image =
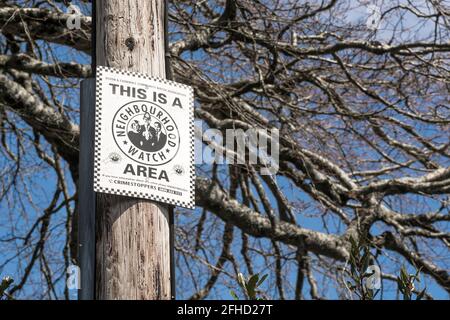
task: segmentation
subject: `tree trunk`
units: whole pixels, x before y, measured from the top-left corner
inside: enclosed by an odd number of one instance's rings
[[[97,194],[96,203],[96,248],[95,299],[171,299],[170,272],[169,206],[152,201],[105,194]],[[145,73],[154,76],[165,78],[164,12],[165,8],[165,0],[143,1],[139,0],[97,0],[96,5],[96,65],[105,66]]]

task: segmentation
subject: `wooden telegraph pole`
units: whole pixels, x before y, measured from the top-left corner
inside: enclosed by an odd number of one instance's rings
[[[81,109],[80,186],[80,236],[81,299],[168,299],[172,298],[171,279],[170,209],[168,205],[142,199],[99,193],[94,195],[92,181],[95,93],[94,78],[82,82],[81,95]],[[93,35],[95,39],[95,53],[93,57],[96,65],[143,73],[162,78],[166,78],[165,51],[165,18],[166,2],[162,0],[142,1],[98,0],[93,3],[95,9]]]

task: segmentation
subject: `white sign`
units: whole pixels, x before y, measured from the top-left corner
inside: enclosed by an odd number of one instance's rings
[[[194,208],[195,202],[194,196],[195,188],[193,91],[191,87],[168,80],[153,78],[143,74],[102,67],[97,67],[96,87],[95,146],[94,190],[98,192],[123,195],[133,197],[149,199],[187,208]]]

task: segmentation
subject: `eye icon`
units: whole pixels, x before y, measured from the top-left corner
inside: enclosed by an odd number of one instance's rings
[[[183,167],[179,165],[175,165],[173,168],[174,173],[180,176],[182,176],[184,173],[184,169]]]
[[[109,155],[109,159],[114,162],[119,162],[121,159],[120,155],[116,153],[112,153]]]

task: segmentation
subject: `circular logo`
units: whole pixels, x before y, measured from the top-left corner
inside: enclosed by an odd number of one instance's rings
[[[112,129],[112,133],[116,143],[120,150],[128,157],[133,160],[142,164],[156,166],[165,164],[171,161],[176,155],[179,149],[180,139],[179,133],[176,124],[170,115],[162,108],[156,104],[148,101],[141,100],[128,103],[122,106],[116,113],[113,119]]]

